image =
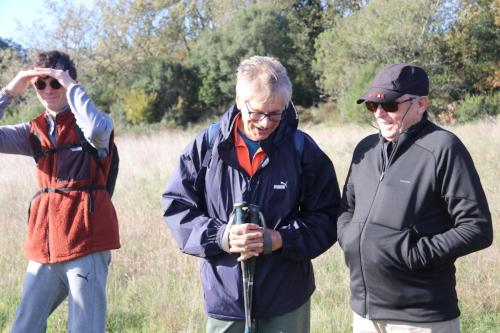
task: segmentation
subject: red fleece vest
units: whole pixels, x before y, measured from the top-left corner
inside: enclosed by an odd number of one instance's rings
[[[31,121],[30,140],[33,151],[37,136],[43,153],[37,160],[37,180],[39,190],[31,202],[27,236],[25,247],[25,254],[28,259],[41,263],[52,263],[65,261],[77,258],[93,252],[120,248],[117,216],[109,194],[105,188],[112,155],[100,159],[100,168],[93,156],[82,149],[76,129],[76,121],[72,112],[68,111],[57,115],[56,121],[57,143],[53,146],[48,133],[48,124],[44,113]]]

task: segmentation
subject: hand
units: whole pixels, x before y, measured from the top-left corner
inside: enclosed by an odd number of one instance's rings
[[[64,71],[64,70],[55,69],[51,68],[35,68],[34,71],[35,72],[37,76],[49,76],[55,79],[66,89],[72,84],[77,82],[73,80],[69,74],[69,70]]]
[[[229,232],[229,244],[230,252],[235,253],[240,253],[240,258],[239,256],[238,261],[242,261],[258,255],[263,252],[264,241],[263,234],[263,228],[255,224],[249,223],[240,225],[231,225]]]
[[[268,232],[270,232],[272,244],[272,251],[275,251],[281,249],[283,245],[281,235],[279,231],[273,230],[272,229]]]
[[[26,90],[30,84],[31,80],[38,75],[34,70],[26,70],[18,72],[16,76],[9,82],[5,88],[15,97],[23,94]]]

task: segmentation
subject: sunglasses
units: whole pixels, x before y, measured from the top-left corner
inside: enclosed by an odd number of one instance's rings
[[[44,90],[47,86],[47,82],[43,79],[37,79],[34,83],[35,86],[37,90]],[[51,79],[49,83],[49,84],[51,88],[56,90],[61,88],[63,86],[55,79]]]
[[[366,108],[371,112],[375,113],[377,110],[379,105],[381,106],[384,111],[389,112],[389,113],[398,111],[399,104],[401,104],[410,101],[412,101],[416,98],[410,98],[403,101],[397,102],[380,103],[370,102],[369,101],[365,102]]]

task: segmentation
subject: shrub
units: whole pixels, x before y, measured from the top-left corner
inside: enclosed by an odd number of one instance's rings
[[[157,96],[156,92],[148,93],[142,90],[136,89],[131,89],[123,98],[122,105],[124,110],[126,111],[126,116],[127,120],[134,124],[138,124],[152,121],[154,113],[154,104]]]
[[[350,82],[346,85],[346,89],[340,93],[338,101],[337,107],[341,114],[342,119],[346,121],[350,121],[358,123],[366,123],[372,120],[372,114],[366,110],[365,106],[356,103],[357,100],[370,86],[371,81],[377,72],[378,66],[375,62],[371,62],[350,70],[352,74]]]
[[[144,120],[150,123],[166,120],[178,125],[184,125],[191,122],[197,121],[200,117],[201,113],[197,97],[199,81],[195,71],[188,67],[180,63],[166,59],[151,57],[137,65],[130,77],[128,84],[133,90],[141,91],[145,94],[155,98],[151,100],[151,109],[146,109],[150,112]],[[127,115],[127,120],[131,120]]]
[[[500,92],[494,92],[496,93],[485,95],[476,95],[466,94],[465,98],[459,103],[455,116],[456,120],[462,123],[479,119],[483,118],[486,116],[496,116],[498,113],[498,108],[500,107],[499,98]]]

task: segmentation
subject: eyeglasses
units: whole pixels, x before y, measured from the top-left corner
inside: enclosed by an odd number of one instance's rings
[[[36,89],[40,90],[44,90],[47,86],[47,82],[43,79],[39,78],[34,83]],[[55,79],[51,79],[49,83],[49,84],[51,88],[56,90],[61,88],[63,86]]]
[[[261,112],[253,111],[248,102],[245,101],[245,106],[247,107],[247,111],[251,120],[257,121],[261,121],[265,118],[268,117],[270,121],[275,122],[276,122],[280,121],[282,117],[283,111],[277,112],[271,112],[265,113],[267,112]]]
[[[375,113],[377,110],[379,105],[381,106],[384,111],[391,113],[391,112],[395,112],[398,110],[399,104],[405,103],[406,102],[415,100],[416,98],[412,97],[403,101],[397,102],[382,103],[368,102],[370,101],[365,102],[366,108],[371,112]]]

